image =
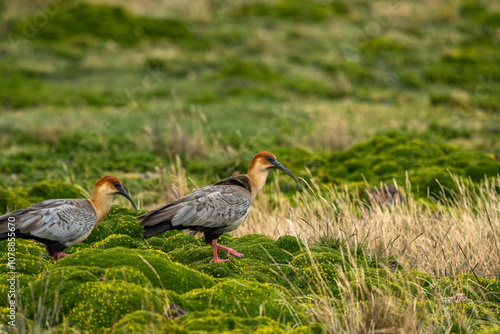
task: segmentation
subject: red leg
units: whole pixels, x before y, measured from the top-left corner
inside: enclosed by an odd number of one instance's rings
[[[216,248],[225,251],[227,251],[228,255],[228,259],[230,254],[234,256],[241,257],[245,256],[244,255],[244,254],[238,252],[230,248],[219,245],[217,245]]]
[[[54,253],[53,256],[54,261],[57,262],[60,256],[61,257],[65,257],[70,255],[68,254],[67,254],[61,252],[57,252],[59,253]]]
[[[210,263],[215,262],[225,262],[230,260],[228,259],[219,259],[218,256],[217,252],[217,248],[221,246],[218,246],[217,243],[217,239],[215,239],[211,241],[210,244],[213,248],[214,257],[210,262]]]

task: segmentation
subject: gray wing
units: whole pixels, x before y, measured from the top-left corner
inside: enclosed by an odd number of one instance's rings
[[[175,227],[185,226],[183,227],[198,226],[212,228],[216,228],[228,226],[246,215],[250,207],[252,201],[251,194],[248,190],[240,186],[228,185],[212,185],[197,190],[187,196],[152,211],[138,218],[142,221],[140,225],[147,226],[153,226],[168,221]]]
[[[15,228],[24,234],[28,234],[37,237],[61,242],[63,244],[80,238],[89,233],[93,228],[96,222],[97,216],[95,210],[90,202],[85,199],[55,199],[34,204],[27,208],[14,211],[0,217],[0,233],[6,233],[8,230],[8,220],[14,220]]]

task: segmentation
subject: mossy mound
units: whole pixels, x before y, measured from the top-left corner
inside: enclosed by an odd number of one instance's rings
[[[23,285],[21,290],[24,306],[28,314],[34,314],[40,306],[39,303],[47,309],[55,309],[60,308],[62,313],[69,311],[72,304],[71,299],[65,297],[71,294],[74,289],[81,284],[88,282],[98,282],[100,274],[104,275],[104,270],[100,273],[96,272],[89,267],[79,266],[72,268],[55,268],[46,271],[28,285]]]
[[[218,310],[208,310],[210,311],[198,312],[194,312],[180,319],[179,324],[181,328],[190,332],[196,332],[198,331],[223,333],[221,332],[252,333],[287,333],[287,327],[267,317],[259,317],[245,318],[227,314]]]
[[[110,268],[126,266],[132,266],[142,272],[147,279],[155,286],[160,287],[182,293],[201,287],[210,287],[214,285],[213,279],[206,275],[195,271],[184,266],[170,261],[161,255],[161,252],[157,252],[145,250],[134,250],[118,247],[105,250],[91,249],[86,249],[58,261],[57,266],[76,266],[80,265],[91,266],[102,268]]]
[[[456,186],[451,174],[466,177],[470,177],[472,181],[479,182],[486,177],[493,177],[500,173],[500,164],[493,156],[482,153],[469,151],[458,147],[442,144],[429,143],[423,140],[410,138],[398,132],[394,132],[383,136],[378,136],[364,142],[354,145],[347,150],[326,154],[314,154],[303,151],[298,152],[294,149],[280,148],[273,149],[281,160],[291,160],[287,164],[288,168],[295,170],[302,170],[304,166],[308,167],[313,175],[326,184],[339,185],[348,182],[352,184],[365,184],[365,179],[369,184],[392,183],[393,178],[399,185],[405,185],[406,171],[412,186],[412,191],[426,197],[428,189],[433,195],[456,190]],[[301,176],[307,177],[305,173]]]
[[[305,249],[305,245],[303,241],[300,239],[296,237],[288,235],[283,235],[285,236],[282,236],[276,240],[276,245],[286,251],[293,254],[296,254],[301,251]]]
[[[315,247],[318,249],[311,249],[309,253],[307,252],[302,253],[295,257],[291,263],[293,270],[288,272],[290,281],[299,288],[304,289],[307,291],[310,289],[314,290],[324,282],[332,287],[332,291],[337,291],[336,282],[339,270],[348,270],[350,266],[340,251],[335,250],[324,247]]]
[[[122,207],[116,205],[112,205],[106,219],[96,227],[94,229],[87,239],[82,242],[88,244],[94,244],[100,242],[113,235],[119,234],[128,236],[137,240],[142,240],[141,236],[143,229],[136,220],[137,214],[135,210]],[[111,240],[108,240],[111,248]],[[71,252],[71,249],[67,250]]]
[[[71,324],[87,329],[92,328],[109,327],[124,315],[134,311],[144,309],[162,311],[164,304],[167,299],[166,295],[160,290],[151,290],[147,287],[152,286],[150,282],[139,270],[126,266],[113,268],[109,270],[93,267],[74,266],[76,267],[59,267],[47,272],[34,281],[22,284],[22,301],[27,315],[33,316],[42,309],[50,313],[57,309],[59,314],[67,316]]]
[[[38,183],[28,190],[27,194],[32,202],[38,202],[50,199],[67,198],[83,198],[83,194],[81,188],[74,185],[67,184],[61,181],[51,182],[44,181],[39,183]]]
[[[38,29],[40,18],[38,13],[21,20],[14,26],[13,33],[26,38],[34,38],[55,41],[62,41],[83,36],[90,36],[104,40],[112,40],[121,45],[130,45],[135,44],[145,39],[163,38],[175,41],[190,39],[190,33],[186,25],[180,21],[167,19],[155,19],[136,16],[119,7],[89,4],[80,2],[74,4],[52,16],[50,11],[44,12],[46,20],[43,24],[43,29]]]
[[[198,246],[203,246],[204,242],[200,239],[190,236],[184,233],[176,233],[176,234],[167,238],[163,239],[161,243],[155,243],[159,246],[161,250],[167,253],[177,249],[182,248],[189,245]]]
[[[299,316],[290,310],[291,301],[287,300],[282,293],[269,285],[265,284],[248,281],[228,279],[216,285],[210,289],[199,289],[193,290],[181,296],[177,303],[183,309],[188,312],[199,311],[203,311],[209,309],[219,310],[228,314],[243,317],[254,317],[262,315],[281,322],[293,322],[294,317]]]
[[[190,265],[197,262],[204,263],[208,263],[213,257],[213,252],[211,247],[191,244],[184,245],[180,244],[179,247],[175,248],[168,253],[168,258],[173,261],[179,263],[186,265]],[[181,242],[185,239],[180,238]]]
[[[0,186],[0,214],[4,213],[13,211],[27,207],[32,204],[29,200],[17,193],[19,192],[10,191]]]
[[[258,234],[250,234],[234,239],[228,246],[244,254],[246,258],[264,261],[270,263],[282,263],[280,264],[288,263],[293,259],[293,255],[279,247],[276,241],[268,237]],[[218,252],[225,253],[220,251]]]
[[[165,304],[166,296],[162,295],[139,286],[135,284],[130,284],[122,281],[108,282],[104,281],[102,282],[88,282],[80,285],[71,291],[72,300],[76,302],[68,313],[68,317],[71,322],[82,328],[110,327],[128,313],[145,308],[151,310],[161,312]]]
[[[222,238],[218,244],[224,245],[237,251],[244,254],[244,257],[240,258],[231,255],[229,258],[235,261],[241,261],[247,259],[263,261],[270,263],[288,263],[293,259],[293,254],[285,249],[281,248],[280,244],[286,247],[291,247],[292,250],[297,250],[298,245],[295,241],[287,242],[283,240],[279,243],[268,237],[256,234],[251,234],[236,238]],[[200,239],[193,238],[186,235],[178,234],[165,240],[161,249],[169,253],[169,258],[179,263],[188,264],[199,261],[205,261],[207,264],[213,257],[213,251],[211,247],[204,245]],[[223,259],[227,259],[227,252],[218,249],[219,258]]]
[[[15,239],[15,247],[10,246],[8,241],[0,242],[1,261],[6,265],[1,266],[0,273],[15,272],[28,275],[35,275],[41,272],[52,264],[52,260],[43,244],[31,240]],[[10,267],[9,263],[11,263],[13,267]]]
[[[143,245],[138,240],[131,237],[127,235],[118,234],[114,234],[109,236],[105,239],[99,242],[99,241],[92,244],[91,247],[97,249],[107,249],[117,247],[122,247],[132,249],[139,248]]]
[[[141,286],[145,286],[147,284],[151,285],[151,281],[139,270],[131,266],[123,266],[121,267],[114,267],[108,270],[107,271],[104,277],[108,280],[114,281],[115,280],[122,280],[126,282],[131,283],[137,284]]]
[[[170,327],[168,331],[165,327],[167,322],[164,317],[160,313],[148,311],[139,310],[131,313],[127,314],[116,323],[113,327],[112,334],[135,333],[154,333],[158,332],[173,333],[178,333],[180,332],[171,329]]]
[[[293,252],[298,253],[303,245],[295,237],[285,236],[276,241],[263,235],[253,234],[235,238],[225,235],[220,238],[218,244],[224,245],[244,254],[241,258],[229,256],[230,261],[221,263],[209,263],[213,256],[212,248],[202,243],[202,239],[197,239],[180,234],[166,238],[160,245],[162,250],[172,249],[168,253],[168,258],[175,262],[183,264],[193,269],[207,274],[216,278],[230,278],[250,280],[266,283],[286,284],[276,272],[281,264],[288,265],[294,257]],[[219,259],[226,259],[228,254],[224,251],[218,250]]]

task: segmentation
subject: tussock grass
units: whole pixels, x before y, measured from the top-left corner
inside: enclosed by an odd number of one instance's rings
[[[435,194],[425,199],[416,199],[411,192],[411,184],[408,180],[406,187],[399,187],[405,198],[405,202],[395,203],[388,202],[371,205],[369,199],[347,188],[329,188],[318,186],[313,182],[303,191],[298,193],[289,201],[281,196],[277,198],[273,196],[277,183],[273,184],[271,191],[260,195],[254,204],[248,221],[235,232],[238,236],[250,233],[260,233],[274,237],[286,234],[291,234],[313,242],[326,237],[349,241],[371,250],[374,255],[387,257],[393,256],[410,268],[421,271],[432,273],[437,277],[452,276],[465,272],[469,272],[488,277],[500,277],[500,227],[500,199],[497,192],[500,187],[500,179],[495,177],[475,185],[471,180],[454,178],[459,192]]]

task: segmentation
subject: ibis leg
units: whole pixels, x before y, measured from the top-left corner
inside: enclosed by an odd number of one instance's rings
[[[54,262],[57,262],[60,256],[61,257],[65,257],[70,255],[65,253],[59,252],[58,253],[54,253],[53,256]]]
[[[215,239],[211,241],[210,244],[213,248],[214,257],[210,262],[210,263],[215,262],[225,262],[230,260],[228,259],[220,259],[218,258],[217,249],[218,247],[222,247],[217,245],[217,239]]]
[[[229,257],[229,255],[231,255],[239,257],[243,257],[245,255],[243,254],[238,252],[230,248],[219,245],[217,245],[216,248],[225,251],[227,251],[228,255],[228,259]]]

